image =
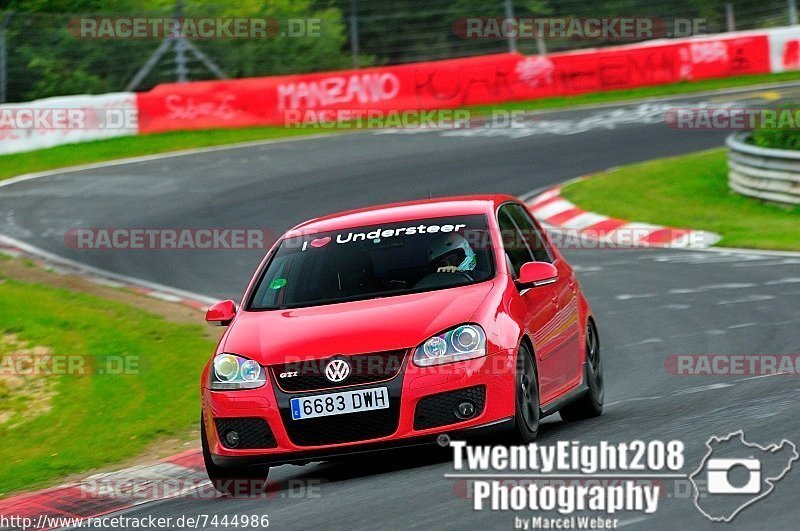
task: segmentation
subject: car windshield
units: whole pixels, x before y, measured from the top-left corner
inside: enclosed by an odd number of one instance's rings
[[[249,301],[248,310],[263,310],[301,307],[442,289],[485,281],[495,275],[486,215],[459,216],[422,219],[355,228],[283,240],[261,276]]]

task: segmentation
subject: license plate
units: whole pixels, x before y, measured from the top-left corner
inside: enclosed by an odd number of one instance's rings
[[[292,420],[298,420],[326,416],[360,412],[389,408],[389,396],[387,387],[375,388],[309,396],[300,398],[292,398],[290,402],[292,416]]]

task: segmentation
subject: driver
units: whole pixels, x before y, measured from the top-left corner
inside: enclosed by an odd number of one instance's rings
[[[474,270],[476,266],[476,255],[467,241],[464,237],[458,234],[453,233],[451,234],[442,234],[435,238],[431,244],[428,255],[430,266],[438,273],[455,273],[460,272],[466,274],[466,272]]]

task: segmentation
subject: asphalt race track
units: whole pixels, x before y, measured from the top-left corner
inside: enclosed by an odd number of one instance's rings
[[[723,145],[725,131],[677,131],[658,120],[663,106],[699,102],[766,103],[762,90],[661,102],[643,109],[640,104],[547,113],[531,119],[531,128],[510,133],[494,131],[358,133],[221,150],[42,177],[0,188],[0,232],[58,255],[119,273],[211,296],[238,299],[263,252],[257,251],[86,251],[66,247],[63,234],[75,227],[266,228],[277,234],[304,219],[344,209],[418,197],[498,191],[518,195],[589,172],[623,164]],[[686,444],[686,474],[693,472],[703,458],[707,438],[743,429],[748,441],[766,445],[785,438],[800,443],[800,390],[796,377],[783,375],[762,378],[677,376],[665,370],[665,359],[672,354],[796,354],[800,348],[800,256],[667,250],[569,250],[567,256],[576,267],[598,319],[607,376],[606,411],[600,419],[568,424],[555,417],[542,426],[540,444],[566,440],[623,442],[635,439],[682,439]],[[474,512],[463,481],[443,477],[453,469],[445,451],[393,452],[372,460],[279,467],[269,476],[287,488],[294,479],[322,479],[318,497],[299,497],[284,489],[270,500],[180,499],[153,503],[128,511],[127,516],[268,514],[271,527],[339,529],[386,528],[510,528],[518,512]],[[737,515],[733,528],[796,527],[799,515],[800,470],[791,470],[771,494]],[[669,485],[655,515],[619,514],[620,523],[635,528],[716,528],[695,507],[684,485]],[[797,89],[780,92],[786,99]]]

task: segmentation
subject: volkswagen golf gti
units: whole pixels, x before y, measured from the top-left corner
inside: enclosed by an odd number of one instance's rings
[[[566,422],[601,415],[603,400],[603,371],[596,323],[574,272],[521,201],[505,194],[430,199],[351,211],[306,221],[285,233],[266,254],[239,304],[230,300],[217,303],[207,310],[206,321],[227,327],[201,377],[203,454],[208,475],[217,490],[230,494],[232,480],[266,479],[270,466],[317,461],[368,451],[435,442],[441,434],[466,437],[491,431],[522,443],[535,440],[540,419],[558,411]]]

